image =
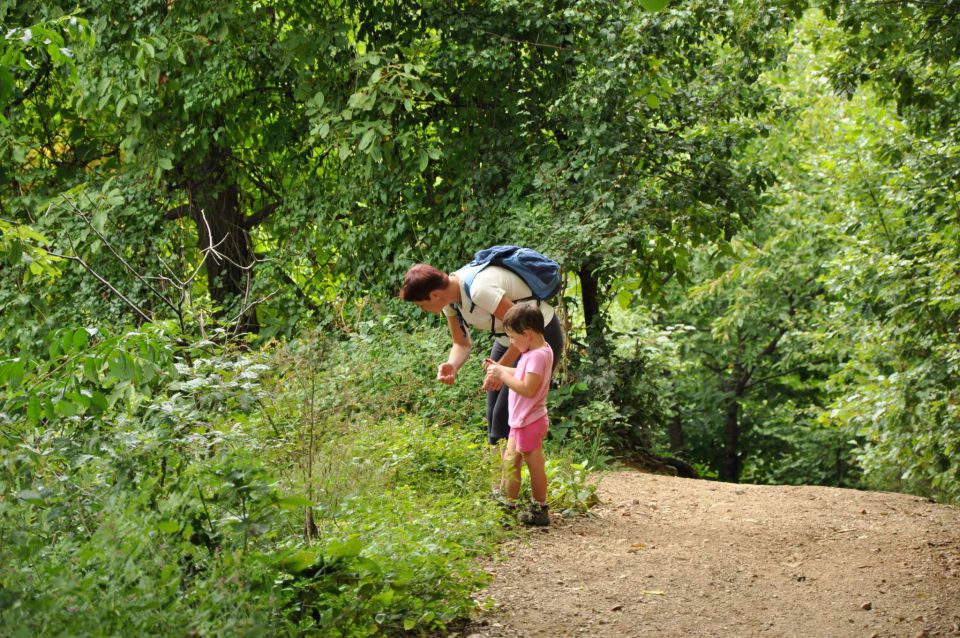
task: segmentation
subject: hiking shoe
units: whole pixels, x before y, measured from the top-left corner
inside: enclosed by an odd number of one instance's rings
[[[547,526],[550,524],[549,511],[549,506],[532,502],[528,510],[519,514],[518,520],[526,525],[539,526]]]

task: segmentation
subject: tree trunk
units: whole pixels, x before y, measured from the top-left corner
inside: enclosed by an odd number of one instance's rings
[[[719,476],[721,480],[732,482],[739,482],[741,468],[741,458],[739,452],[739,429],[740,403],[746,390],[747,375],[742,365],[738,362],[734,366],[731,376],[724,384],[724,390],[729,394],[726,406],[723,439],[723,457],[721,461]]]
[[[683,453],[684,443],[681,406],[677,401],[674,406],[674,414],[668,426],[668,434],[671,452],[674,454],[679,454]]]
[[[591,263],[585,263],[578,271],[580,281],[584,316],[588,344],[592,348],[604,348],[604,319],[600,311],[599,292],[599,283],[596,277]]]
[[[724,481],[738,482],[740,473],[740,461],[738,449],[739,443],[739,397],[733,396],[727,402],[723,439],[723,456],[720,467],[719,478]]]
[[[254,251],[245,224],[245,217],[240,207],[238,186],[228,177],[221,158],[216,159],[200,175],[188,182],[191,203],[190,214],[197,226],[198,240],[198,249],[205,250],[212,246],[215,250],[206,255],[205,264],[209,293],[219,308],[219,318],[235,321],[239,332],[256,333],[259,328],[255,310],[249,295],[253,274],[252,267],[255,261]]]

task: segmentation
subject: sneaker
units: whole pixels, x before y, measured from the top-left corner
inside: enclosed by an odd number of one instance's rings
[[[497,490],[491,494],[491,498],[500,506],[502,510],[513,513],[518,511],[518,503],[515,501],[511,501],[504,496],[499,490]]]
[[[518,511],[519,507],[517,503],[509,501],[504,498],[498,500],[498,505],[505,510],[510,511]]]
[[[528,510],[519,514],[518,520],[526,525],[539,526],[547,526],[550,524],[549,511],[549,506],[532,502]]]

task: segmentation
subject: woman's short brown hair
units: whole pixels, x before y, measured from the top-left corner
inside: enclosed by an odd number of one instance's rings
[[[419,263],[411,267],[406,274],[400,292],[400,298],[405,301],[415,302],[428,300],[432,291],[446,288],[450,281],[449,276],[445,273],[434,267],[427,264]]]
[[[502,321],[504,327],[515,333],[519,334],[528,329],[533,330],[535,333],[543,335],[545,329],[543,316],[541,310],[537,305],[526,303],[522,303],[512,306],[505,314]]]

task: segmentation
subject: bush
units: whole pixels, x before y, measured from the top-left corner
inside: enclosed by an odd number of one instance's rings
[[[0,634],[12,636],[121,635],[182,636],[363,636],[440,629],[476,608],[472,594],[487,581],[475,558],[491,553],[509,530],[488,494],[495,469],[481,422],[480,365],[465,369],[457,386],[433,384],[434,360],[447,346],[439,330],[410,334],[392,330],[388,320],[339,339],[314,337],[249,353],[206,342],[190,344],[169,325],[155,325],[114,335],[70,328],[51,337],[47,358],[0,360]],[[584,469],[556,459],[550,468],[558,498],[573,512],[589,500]]]

